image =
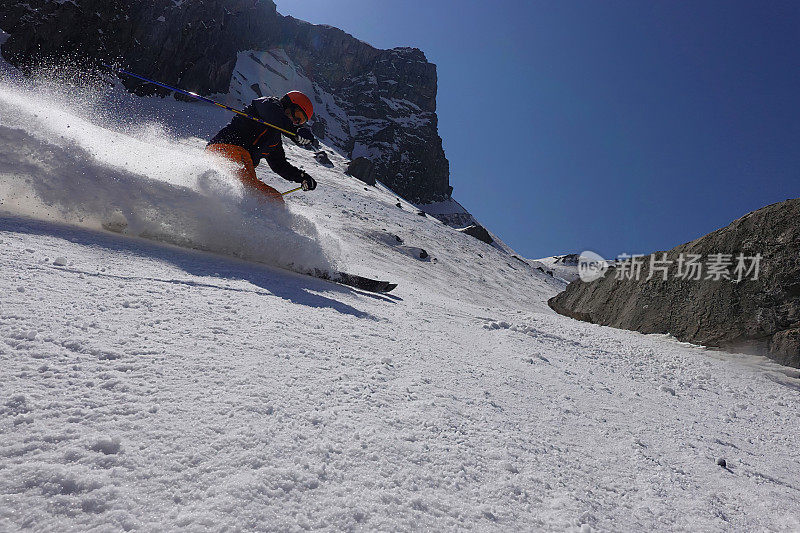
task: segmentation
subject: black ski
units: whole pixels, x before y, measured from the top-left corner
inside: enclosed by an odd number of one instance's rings
[[[361,290],[378,293],[388,293],[398,286],[397,284],[386,281],[377,280],[343,272],[327,272],[316,269],[308,275],[321,279],[337,283]]]

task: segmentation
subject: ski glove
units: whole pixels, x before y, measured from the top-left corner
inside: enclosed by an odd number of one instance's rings
[[[312,144],[316,140],[313,134],[309,128],[299,128],[295,137],[294,138],[295,143],[301,146],[307,146]]]
[[[302,176],[302,181],[301,186],[304,191],[310,191],[315,189],[318,183],[311,176],[304,172]]]

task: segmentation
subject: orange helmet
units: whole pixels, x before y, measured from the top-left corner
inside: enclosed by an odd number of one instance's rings
[[[284,106],[288,106],[289,104],[293,104],[301,109],[306,116],[307,121],[313,116],[313,105],[310,99],[303,93],[299,91],[289,91],[282,99]]]

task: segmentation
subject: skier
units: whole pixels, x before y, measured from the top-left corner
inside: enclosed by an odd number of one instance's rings
[[[315,180],[304,171],[288,163],[282,144],[280,131],[237,114],[231,122],[215,135],[207,145],[206,150],[234,162],[238,167],[236,175],[245,185],[254,189],[264,195],[267,199],[283,203],[283,197],[277,190],[256,178],[255,168],[263,156],[273,171],[288,181],[300,183],[304,191],[314,190],[317,184]],[[299,146],[307,146],[315,140],[309,128],[301,127],[313,116],[313,106],[309,98],[300,91],[290,91],[280,99],[276,97],[263,97],[255,99],[243,112],[266,122],[297,134],[293,139]]]

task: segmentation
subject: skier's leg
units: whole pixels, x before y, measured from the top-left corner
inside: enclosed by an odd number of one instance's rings
[[[275,189],[261,181],[257,178],[251,156],[245,148],[236,145],[226,144],[213,144],[206,147],[207,151],[221,156],[237,165],[236,174],[237,178],[245,185],[257,191],[270,201],[274,201],[283,204],[284,202],[283,196]]]

